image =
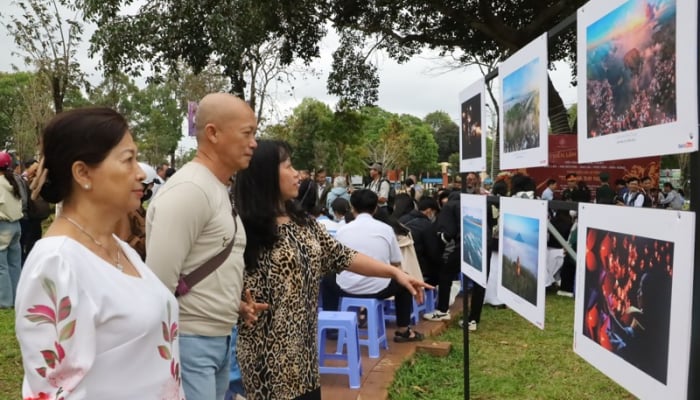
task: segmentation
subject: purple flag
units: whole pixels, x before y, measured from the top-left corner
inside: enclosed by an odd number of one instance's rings
[[[188,102],[188,133],[189,136],[195,136],[196,132],[195,117],[198,105],[198,104],[199,103],[190,101],[191,102]]]

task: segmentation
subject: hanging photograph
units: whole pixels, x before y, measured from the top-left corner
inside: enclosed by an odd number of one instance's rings
[[[461,124],[459,141],[460,143],[460,173],[486,171],[486,126],[484,125],[486,120],[485,105],[485,87],[484,80],[482,77],[459,94],[461,117]],[[482,135],[482,128],[484,131]]]
[[[499,233],[499,261],[498,265],[500,281],[497,290],[497,295],[509,307],[541,329],[544,329],[545,277],[546,269],[547,201],[501,197],[500,202]]]
[[[690,344],[690,329],[693,273],[694,213],[589,204],[582,204],[579,209],[577,264],[574,335],[574,351],[595,367],[635,395],[643,399],[686,398]]]
[[[579,163],[583,163],[698,151],[697,67],[697,1],[667,0],[594,0],[579,9],[577,14],[578,32],[578,125]]]
[[[547,90],[548,85],[547,64],[547,35],[543,34],[503,62],[499,67],[502,109],[499,114],[500,122],[500,169],[516,169],[530,167],[539,167],[548,165]]]
[[[462,242],[461,253],[461,271],[476,283],[483,287],[486,287],[487,276],[486,269],[487,224],[486,221],[486,196],[478,195],[461,194],[461,218],[462,222],[461,229]]]

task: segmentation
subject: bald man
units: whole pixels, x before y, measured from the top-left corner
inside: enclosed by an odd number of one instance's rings
[[[161,187],[147,208],[146,227],[147,264],[171,291],[178,289],[179,313],[179,339],[182,381],[187,400],[222,400],[229,384],[231,346],[236,344],[231,332],[238,320],[241,301],[246,235],[239,216],[232,217],[232,206],[227,189],[230,178],[238,171],[247,168],[257,144],[255,138],[257,123],[253,110],[242,100],[229,94],[217,93],[208,95],[200,101],[196,116],[197,152],[193,160],[185,165]],[[178,285],[180,277],[190,274],[218,254],[225,258],[216,269],[186,291]]]

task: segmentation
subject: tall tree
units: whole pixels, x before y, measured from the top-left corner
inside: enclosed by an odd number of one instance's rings
[[[125,116],[127,120],[131,120],[134,109],[134,97],[138,94],[139,89],[133,79],[122,73],[105,75],[103,81],[91,89],[88,96],[91,103],[95,105],[110,107],[115,109]]]
[[[368,37],[377,37],[377,48],[386,50],[395,59],[403,61],[418,53],[427,46],[445,53],[460,50],[460,61],[466,64],[480,63],[488,64],[498,59],[505,59],[543,33],[551,29],[582,6],[588,0],[473,0],[458,2],[446,2],[442,0],[407,0],[399,2],[369,2],[361,0],[332,1],[333,24],[337,29],[363,32]],[[567,121],[564,104],[560,96],[549,79],[549,117],[554,133],[568,133],[573,132]],[[575,60],[575,27],[571,26],[549,45],[550,60]]]
[[[427,47],[439,50],[443,53],[460,51],[460,62],[466,64],[479,63],[488,64],[507,57],[575,12],[588,0],[470,0],[459,2],[439,0],[370,1],[364,0],[273,0],[269,1],[245,0],[152,0],[143,5],[136,14],[120,14],[120,8],[133,0],[75,0],[99,27],[92,39],[93,52],[101,51],[104,65],[136,72],[147,61],[158,69],[182,60],[198,71],[212,61],[221,66],[232,82],[232,92],[244,93],[246,77],[241,71],[249,70],[249,52],[265,43],[279,41],[280,64],[289,65],[296,57],[306,63],[319,55],[319,42],[325,36],[328,22],[341,34],[341,44],[334,55],[334,71],[329,75],[328,90],[341,97],[341,105],[361,106],[374,103],[379,82],[376,69],[368,54],[381,49],[400,62],[406,61]],[[555,133],[571,132],[561,98],[550,81],[549,88],[549,118]],[[550,45],[550,60],[575,60],[575,30],[572,26]]]
[[[419,174],[423,172],[433,171],[437,169],[438,151],[438,146],[435,140],[431,126],[430,126],[417,117],[409,115],[400,115],[400,122],[405,126],[409,137],[408,146],[408,161],[403,170],[407,173]]]
[[[183,62],[198,74],[212,64],[218,66],[229,81],[229,91],[249,101],[258,114],[258,119],[263,121],[270,83],[291,77],[285,73],[295,59],[309,61],[320,53],[317,44],[326,33],[318,2],[311,0],[281,0],[270,2],[251,0],[152,0],[141,5],[137,13],[129,14],[121,12],[121,7],[132,4],[132,0],[73,0],[85,13],[87,19],[97,24],[98,28],[91,40],[91,54],[101,53],[103,65],[109,73],[120,71],[137,75],[142,73],[145,64],[151,64],[156,75],[177,70],[179,63]]]
[[[0,123],[4,148],[13,150],[21,160],[26,160],[36,156],[41,132],[45,124],[53,114],[51,95],[45,81],[34,73],[18,72],[10,74],[0,74]]]
[[[326,163],[328,159],[329,151],[328,146],[325,145],[323,138],[327,136],[327,132],[332,129],[333,112],[325,103],[311,98],[304,98],[300,105],[295,108],[292,115],[287,119],[286,123],[289,127],[290,135],[289,139],[294,148],[294,162],[298,169],[303,169],[312,170]]]
[[[27,72],[5,73],[0,71],[0,147],[5,148],[11,145],[16,122],[21,118],[25,110],[25,104],[22,95],[27,89],[35,75]]]
[[[445,111],[435,111],[425,116],[424,121],[427,124],[432,128],[435,140],[438,146],[438,161],[447,161],[450,155],[455,152],[459,152],[459,127]]]
[[[182,136],[182,125],[184,112],[179,106],[173,90],[174,82],[163,84],[150,83],[145,89],[136,92],[132,100],[133,110],[131,114],[131,128],[139,147],[139,151],[150,164],[154,165],[168,158],[174,166],[177,146]]]
[[[63,111],[65,95],[73,88],[82,87],[85,83],[85,77],[76,58],[77,47],[80,42],[83,31],[82,25],[79,21],[77,10],[68,0],[23,0],[16,3],[22,11],[19,16],[13,15],[10,22],[6,26],[15,43],[18,47],[26,65],[35,67],[38,75],[44,79],[51,90],[54,110],[57,114]],[[59,9],[76,12],[75,18],[64,18]]]

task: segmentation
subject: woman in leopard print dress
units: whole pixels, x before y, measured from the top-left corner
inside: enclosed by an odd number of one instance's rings
[[[294,202],[298,192],[300,174],[291,166],[291,148],[284,142],[261,140],[248,169],[239,172],[236,179],[235,200],[246,230],[248,243],[245,253],[246,269],[243,286],[251,291],[256,302],[268,303],[269,309],[261,313],[256,324],[252,326],[240,326],[238,341],[238,358],[248,400],[277,399],[320,399],[320,380],[316,339],[317,335],[317,305],[321,278],[326,273],[346,269],[366,275],[389,277],[397,280],[411,292],[420,296],[421,288],[428,286],[396,268],[349,249],[336,241],[313,219],[305,215]]]

